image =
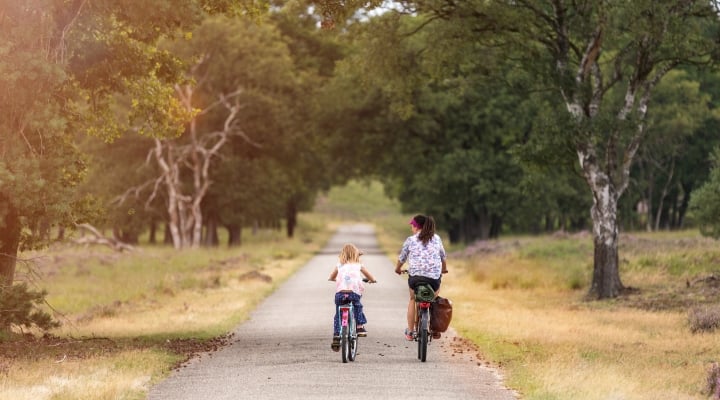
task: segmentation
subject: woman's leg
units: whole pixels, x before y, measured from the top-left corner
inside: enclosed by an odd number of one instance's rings
[[[415,294],[413,289],[409,289],[409,300],[407,314],[407,322],[409,331],[414,331],[415,329],[416,310],[415,299]]]

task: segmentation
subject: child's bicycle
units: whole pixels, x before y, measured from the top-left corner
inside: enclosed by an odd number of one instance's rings
[[[340,324],[340,342],[342,361],[344,363],[355,360],[357,354],[358,342],[357,325],[354,314],[354,307],[351,301],[349,300],[345,303],[341,303],[338,307],[338,316]],[[364,282],[368,282],[368,279],[363,279]]]

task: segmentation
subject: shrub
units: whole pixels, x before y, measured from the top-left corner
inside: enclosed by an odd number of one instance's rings
[[[712,399],[720,399],[720,366],[717,362],[713,362],[708,370],[708,374],[706,380],[705,394],[712,397]]]
[[[720,307],[705,306],[701,307],[695,307],[690,310],[688,318],[691,331],[694,333],[701,332],[711,332],[720,327]]]
[[[57,321],[53,320],[49,314],[39,308],[45,301],[46,291],[31,291],[25,283],[8,286],[0,286],[0,330],[8,329],[12,326],[30,328],[35,327],[45,331],[60,325]]]

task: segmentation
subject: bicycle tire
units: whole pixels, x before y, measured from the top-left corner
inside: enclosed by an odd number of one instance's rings
[[[349,347],[350,343],[349,336],[349,328],[346,326],[341,328],[341,346],[342,362],[347,363],[349,359],[350,348]]]
[[[348,355],[349,361],[355,361],[357,353],[358,339],[356,335],[350,335],[349,346],[349,353]]]
[[[354,316],[354,309],[351,308],[349,316],[348,326],[349,328],[349,332],[348,336],[349,340],[349,350],[348,357],[349,361],[355,361],[357,352],[358,337],[357,334],[357,323]]]
[[[421,362],[425,362],[427,358],[428,334],[428,313],[427,309],[423,309],[422,312],[419,325],[418,338],[418,357]]]

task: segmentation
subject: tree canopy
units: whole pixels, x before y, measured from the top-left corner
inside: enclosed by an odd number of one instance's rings
[[[676,229],[713,208],[709,154],[717,145],[718,80],[716,70],[718,23],[714,3],[661,1],[609,2],[438,0],[383,2],[158,0],[150,8],[141,2],[32,0],[0,3],[0,31],[8,40],[0,46],[0,104],[8,116],[0,122],[0,253],[10,255],[0,262],[0,271],[7,284],[13,281],[16,252],[49,241],[49,231],[89,222],[131,243],[145,231],[161,227],[176,246],[217,245],[217,228],[227,228],[230,245],[240,244],[242,227],[285,226],[292,236],[299,211],[310,209],[318,192],[353,178],[372,176],[384,182],[387,193],[400,200],[404,211],[432,214],[454,243],[494,238],[506,232],[536,232],[592,228],[595,251],[592,296],[614,297],[624,289],[617,269],[619,229]]]

